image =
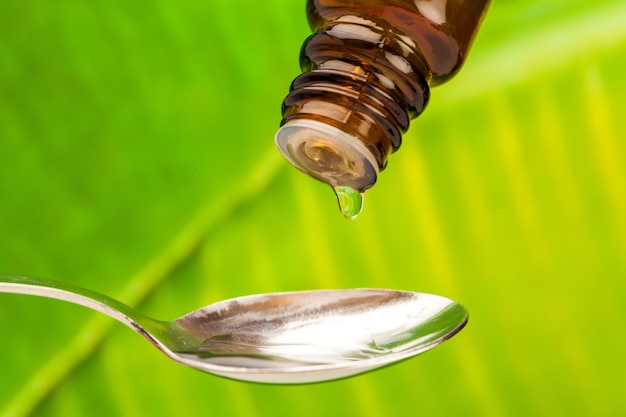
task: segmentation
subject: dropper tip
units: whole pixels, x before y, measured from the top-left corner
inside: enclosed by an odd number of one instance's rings
[[[356,190],[350,187],[344,186],[339,186],[334,188],[334,192],[335,192],[341,213],[346,219],[354,219],[358,217],[363,207],[364,197],[363,193]]]

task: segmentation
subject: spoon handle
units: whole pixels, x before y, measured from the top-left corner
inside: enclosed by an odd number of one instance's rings
[[[145,316],[128,306],[112,298],[102,294],[62,282],[38,278],[20,276],[0,275],[0,293],[15,293],[56,299],[84,306],[107,315],[121,322],[136,331],[143,333],[142,330],[154,331],[162,328],[164,324]]]

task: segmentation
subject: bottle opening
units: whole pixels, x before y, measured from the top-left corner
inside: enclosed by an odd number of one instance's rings
[[[304,119],[291,121],[282,126],[275,136],[276,145],[289,162],[297,168],[314,178],[327,184],[334,188],[341,187],[348,187],[361,192],[369,188],[375,184],[378,174],[378,166],[372,154],[361,141],[337,128],[318,121]]]

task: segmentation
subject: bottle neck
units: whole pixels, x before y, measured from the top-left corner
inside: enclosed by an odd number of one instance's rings
[[[349,186],[362,192],[374,184],[378,171],[385,168],[388,156],[400,147],[403,133],[408,129],[410,120],[418,116],[424,109],[428,101],[430,73],[420,56],[404,39],[374,22],[354,16],[344,16],[328,23],[322,31],[309,37],[303,47],[301,57],[302,74],[294,80],[289,94],[283,104],[283,127],[291,126],[289,135],[278,133],[276,139],[278,146],[297,168],[332,186]],[[308,152],[301,128],[297,140],[292,139],[299,125],[311,123],[325,124],[332,130],[338,130],[343,145],[333,146],[329,133],[316,133],[316,140],[323,136],[323,151],[319,145],[315,153]],[[353,141],[352,153],[342,149],[347,141]],[[369,178],[358,178],[364,173],[357,168],[364,164]],[[289,141],[297,141],[299,148],[292,143],[288,146]]]

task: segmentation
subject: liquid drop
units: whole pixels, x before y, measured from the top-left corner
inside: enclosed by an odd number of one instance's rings
[[[341,213],[345,217],[349,219],[355,219],[361,212],[363,205],[364,198],[363,193],[346,186],[339,186],[334,188],[334,192],[335,192]]]

